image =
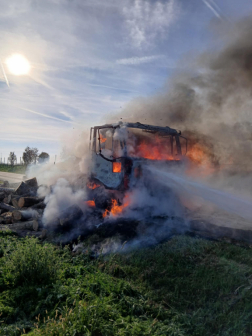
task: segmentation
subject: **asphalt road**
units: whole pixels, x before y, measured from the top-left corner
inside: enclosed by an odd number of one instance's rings
[[[0,180],[3,181],[9,181],[9,183],[17,183],[23,181],[23,178],[24,174],[20,174],[5,172],[0,171]]]

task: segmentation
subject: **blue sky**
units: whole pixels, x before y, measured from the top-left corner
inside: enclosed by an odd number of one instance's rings
[[[46,151],[52,156],[59,153],[62,141],[71,137],[72,132],[79,133],[93,125],[103,123],[108,115],[122,110],[133,98],[149,96],[159,92],[173,73],[182,69],[184,61],[205,50],[215,46],[214,27],[220,24],[228,26],[240,18],[252,12],[252,2],[245,0],[131,0],[49,0],[14,0],[6,1],[0,0],[0,36],[1,44],[0,55],[9,83],[9,88],[2,72],[0,74],[0,155],[6,158],[11,150],[16,152],[18,159],[26,146],[36,147],[41,151]],[[28,59],[32,67],[30,74],[26,76],[16,76],[9,73],[5,63],[6,58],[15,53],[22,54]]]

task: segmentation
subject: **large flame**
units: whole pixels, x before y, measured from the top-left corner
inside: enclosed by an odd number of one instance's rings
[[[112,199],[112,206],[110,210],[106,209],[104,213],[103,214],[103,218],[107,217],[109,215],[116,216],[122,213],[124,209],[130,205],[130,199],[128,194],[125,195],[124,201],[122,205],[119,205],[116,199]]]
[[[174,156],[167,153],[168,150],[167,150],[166,146],[162,146],[161,144],[149,144],[145,142],[142,142],[137,148],[137,156],[140,157],[152,160],[179,160],[179,158],[175,158]]]

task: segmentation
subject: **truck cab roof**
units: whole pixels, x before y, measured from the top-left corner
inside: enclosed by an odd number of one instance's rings
[[[181,132],[168,126],[163,127],[161,126],[156,126],[145,124],[143,124],[139,122],[134,123],[126,122],[119,121],[118,123],[104,124],[106,125],[96,126],[94,128],[102,129],[105,128],[121,128],[123,127],[140,129],[144,130],[147,132],[156,134],[161,135],[179,135],[182,133]]]

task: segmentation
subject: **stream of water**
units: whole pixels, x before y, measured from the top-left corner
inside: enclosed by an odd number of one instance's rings
[[[252,220],[252,199],[246,198],[246,199],[230,193],[216,189],[212,188],[206,184],[199,181],[191,180],[187,177],[182,175],[178,175],[173,172],[167,172],[162,170],[155,167],[148,167],[147,169],[154,175],[156,180],[169,187],[175,190],[179,194],[183,193],[188,195],[190,197],[199,197],[203,199],[208,202],[210,202],[219,208],[228,212],[235,214],[248,220]]]

